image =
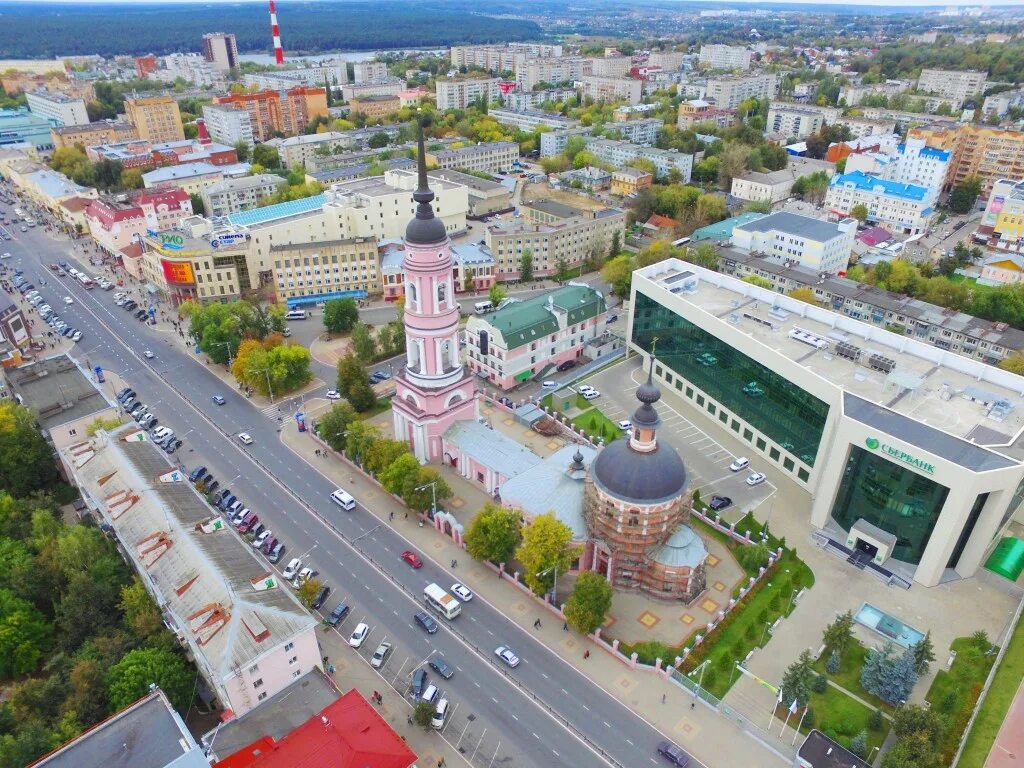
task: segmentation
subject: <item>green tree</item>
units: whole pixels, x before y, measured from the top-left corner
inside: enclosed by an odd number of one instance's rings
[[[319,436],[333,449],[340,452],[345,450],[346,444],[346,433],[351,425],[358,419],[357,415],[351,404],[347,402],[337,402],[318,420]]]
[[[420,468],[418,460],[410,452],[400,456],[387,467],[379,473],[378,478],[385,489],[394,495],[401,495],[403,489],[407,484],[408,479],[416,477]]]
[[[297,591],[297,596],[302,604],[307,608],[311,608],[313,603],[323,584],[322,580],[311,578],[304,581]]]
[[[206,214],[205,204],[201,195],[197,193],[191,193],[190,197],[192,212],[196,215],[202,216]]]
[[[53,627],[46,621],[44,616],[29,602],[15,596],[10,590],[0,588],[0,680],[8,680],[34,671],[39,665],[44,656],[51,649],[53,638]]]
[[[389,143],[389,137],[387,133],[383,131],[374,133],[370,136],[367,142],[369,148],[376,149],[386,147]]]
[[[565,574],[581,552],[581,548],[571,546],[573,532],[550,512],[536,517],[522,529],[522,542],[516,552],[516,559],[523,565],[525,581],[534,593],[541,595],[551,589],[555,579],[555,571]]]
[[[608,259],[613,259],[618,255],[621,249],[621,232],[617,229],[613,234],[608,253]]]
[[[729,143],[718,157],[718,169],[717,178],[721,189],[727,192],[731,190],[732,179],[746,172],[749,155],[749,151],[746,146],[738,143]]]
[[[688,259],[698,265],[713,270],[717,270],[719,261],[719,256],[718,251],[713,244],[706,243],[700,243],[696,249],[691,249],[688,255]]]
[[[354,299],[350,298],[328,300],[325,304],[323,311],[323,323],[328,332],[339,333],[350,331],[358,320],[358,307]]]
[[[949,203],[951,208],[955,213],[962,214],[967,213],[971,211],[981,191],[981,180],[976,176],[971,176],[966,178],[959,184],[954,187],[951,193]]]
[[[58,478],[52,450],[35,426],[35,417],[33,412],[10,399],[0,400],[0,487],[19,498],[54,484]]]
[[[782,680],[782,705],[788,706],[787,702],[797,701],[798,706],[803,706],[808,703],[815,677],[815,673],[813,669],[813,661],[809,650],[805,649],[795,661],[787,667]]]
[[[839,616],[824,629],[822,641],[829,649],[841,658],[855,641],[853,632],[854,622],[852,611],[847,611]]]
[[[553,278],[556,282],[561,283],[567,282],[571,278],[572,274],[565,259],[560,257],[556,261],[556,269]]]
[[[465,536],[466,548],[470,555],[479,560],[484,560],[496,563],[509,563],[521,540],[520,525],[520,517],[517,511],[505,508],[488,501],[472,520]]]
[[[131,650],[109,670],[106,679],[107,691],[111,706],[115,710],[123,709],[149,692],[150,685],[155,684],[162,689],[176,709],[182,712],[186,711],[191,702],[196,682],[197,673],[186,664],[178,654],[168,650],[153,648]]]
[[[534,280],[533,267],[533,254],[531,248],[524,248],[520,258],[520,264],[519,279],[523,282],[528,282]]]
[[[343,397],[349,399],[351,391],[361,382],[368,382],[368,374],[361,360],[354,353],[350,352],[338,360],[336,388]]]
[[[931,662],[935,661],[935,655],[929,629],[923,639],[913,646],[912,650],[914,659],[914,665],[917,676],[922,677],[928,673]]]
[[[136,576],[130,584],[122,587],[118,607],[123,615],[125,624],[141,641],[146,642],[154,639],[164,631],[163,619],[157,607],[152,598],[141,581]]]
[[[858,203],[851,208],[850,215],[856,219],[861,223],[863,223],[868,219],[869,211],[866,205],[862,203]]]
[[[374,408],[377,402],[376,394],[367,378],[355,383],[350,389],[348,395],[348,399],[353,408],[360,413],[364,413]]]
[[[368,362],[372,360],[376,353],[376,343],[373,337],[372,330],[369,326],[361,321],[359,321],[352,326],[351,339],[352,348],[356,356],[363,362]]]
[[[611,285],[612,292],[622,300],[630,296],[632,273],[635,267],[633,257],[628,253],[623,253],[607,262],[601,269],[601,278]]]
[[[890,750],[884,757],[882,761],[882,768],[938,768],[940,761],[939,755],[921,734],[914,734],[907,737],[897,739]]]
[[[425,511],[430,509],[435,500],[440,508],[441,503],[452,496],[452,491],[439,472],[432,467],[420,466],[417,472],[406,477],[400,495],[407,506],[416,511]]]
[[[736,558],[745,571],[750,572],[756,572],[761,566],[766,565],[770,551],[768,545],[764,543],[756,543],[742,546],[735,551]]]
[[[807,286],[800,286],[790,290],[785,295],[813,306],[820,306],[820,303],[814,293],[813,289]]]
[[[850,742],[849,750],[859,757],[863,758],[866,756],[867,746],[867,734],[866,730],[862,730],[856,734]]]
[[[264,143],[255,146],[252,153],[252,162],[267,168],[281,168],[281,163],[277,149]]]
[[[415,723],[426,730],[431,729],[431,722],[435,712],[435,706],[432,702],[420,700],[416,704],[413,711],[413,719]]]
[[[363,459],[364,467],[374,475],[378,475],[400,457],[410,453],[407,443],[403,440],[398,440],[387,438],[382,438],[375,441],[366,452]]]
[[[250,148],[247,142],[240,140],[235,143],[233,148],[235,149],[238,160],[241,163],[245,162],[249,159],[250,153]]]
[[[489,292],[489,299],[492,305],[496,308],[507,296],[507,291],[499,284],[496,282],[491,285]]]
[[[893,729],[896,735],[901,738],[914,735],[921,735],[929,745],[934,748],[938,747],[941,743],[945,733],[945,725],[941,717],[933,711],[916,704],[908,704],[897,709],[893,716]]]
[[[568,624],[581,633],[590,634],[601,626],[611,605],[613,594],[611,586],[603,576],[593,571],[584,571],[577,576],[572,592],[565,606],[565,614]]]
[[[1019,375],[1024,375],[1024,353],[1020,352],[1015,352],[998,363],[998,367]]]

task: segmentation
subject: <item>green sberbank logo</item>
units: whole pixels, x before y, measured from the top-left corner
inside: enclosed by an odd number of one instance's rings
[[[871,450],[877,450],[891,457],[929,474],[934,474],[935,470],[934,465],[919,458],[900,449],[881,442],[876,438],[870,437],[865,440],[866,446]]]

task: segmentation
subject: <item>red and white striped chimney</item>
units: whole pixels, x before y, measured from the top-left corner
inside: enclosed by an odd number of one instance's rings
[[[269,0],[269,8],[272,34],[276,65],[280,65],[284,63],[284,55],[281,40],[279,27],[276,13],[275,0]]]

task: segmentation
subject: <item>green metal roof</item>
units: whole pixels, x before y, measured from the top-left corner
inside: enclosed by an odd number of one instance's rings
[[[569,285],[529,299],[515,300],[486,317],[487,322],[502,335],[507,349],[513,349],[544,338],[556,332],[560,326],[556,314],[560,310],[567,312],[566,324],[571,326],[594,317],[607,310],[604,298],[595,290],[586,286]]]

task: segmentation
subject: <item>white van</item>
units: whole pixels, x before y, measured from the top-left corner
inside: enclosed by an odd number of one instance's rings
[[[331,494],[332,501],[347,511],[355,510],[356,503],[354,498],[342,488],[339,488]]]
[[[286,319],[291,320],[299,320],[306,319],[307,315],[305,310],[296,308],[288,310],[285,316]]]
[[[448,704],[448,700],[445,698],[441,698],[437,705],[435,712],[431,719],[432,728],[439,729],[443,728],[447,714]]]

